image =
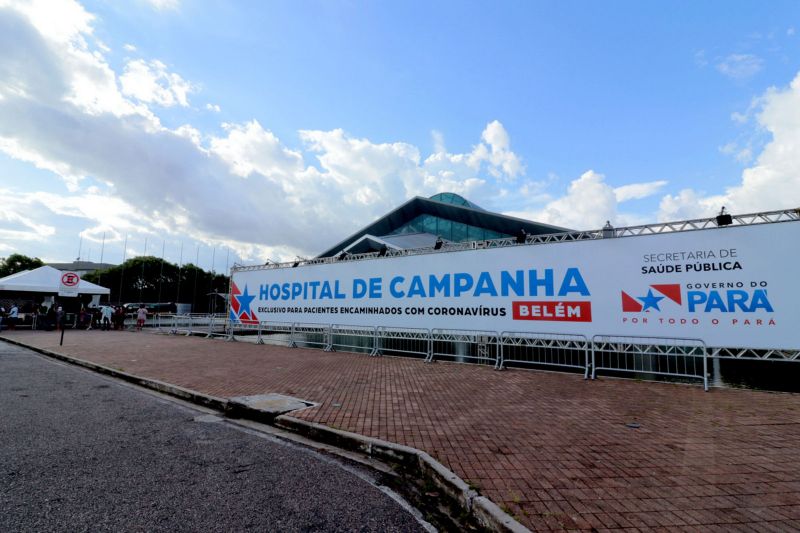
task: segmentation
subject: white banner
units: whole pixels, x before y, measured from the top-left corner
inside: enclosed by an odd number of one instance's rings
[[[376,326],[581,334],[590,337],[597,334],[697,338],[712,346],[800,349],[800,285],[797,280],[797,268],[800,263],[800,221],[630,237],[420,255],[234,272],[232,281],[231,318],[248,324],[259,321]]]

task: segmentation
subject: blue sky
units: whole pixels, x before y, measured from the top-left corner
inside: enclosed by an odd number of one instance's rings
[[[800,206],[800,79],[798,2],[224,2],[177,0],[0,2],[0,78],[0,256],[15,252],[55,260],[84,259],[116,261],[146,251],[175,261],[199,258],[201,266],[222,270],[229,261],[257,262],[313,255],[412,196],[452,190],[489,209],[579,229],[687,218],[713,216],[723,204],[738,213]]]

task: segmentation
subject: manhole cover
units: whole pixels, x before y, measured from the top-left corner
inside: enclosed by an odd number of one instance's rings
[[[273,414],[280,414],[295,410],[307,408],[316,405],[312,402],[306,401],[296,398],[279,394],[263,394],[265,395],[243,396],[230,398],[230,403],[235,404],[243,405],[249,408]]]

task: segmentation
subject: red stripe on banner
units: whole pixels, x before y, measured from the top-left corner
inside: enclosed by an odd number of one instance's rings
[[[622,308],[623,312],[642,312],[643,305],[623,291],[622,290]]]
[[[663,294],[671,300],[680,305],[681,303],[681,295],[680,284],[657,284],[650,286]]]

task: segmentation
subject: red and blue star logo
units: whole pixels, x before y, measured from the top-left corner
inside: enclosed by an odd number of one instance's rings
[[[250,295],[246,284],[242,293],[235,283],[231,281],[230,321],[239,321],[245,324],[258,324],[258,319],[255,313],[251,310],[250,306],[256,295]]]
[[[648,312],[652,309],[656,311],[661,311],[660,304],[662,300],[666,299],[675,303],[680,306],[682,302],[680,284],[657,284],[650,285],[646,295],[633,297],[624,291],[621,291],[623,312]]]

